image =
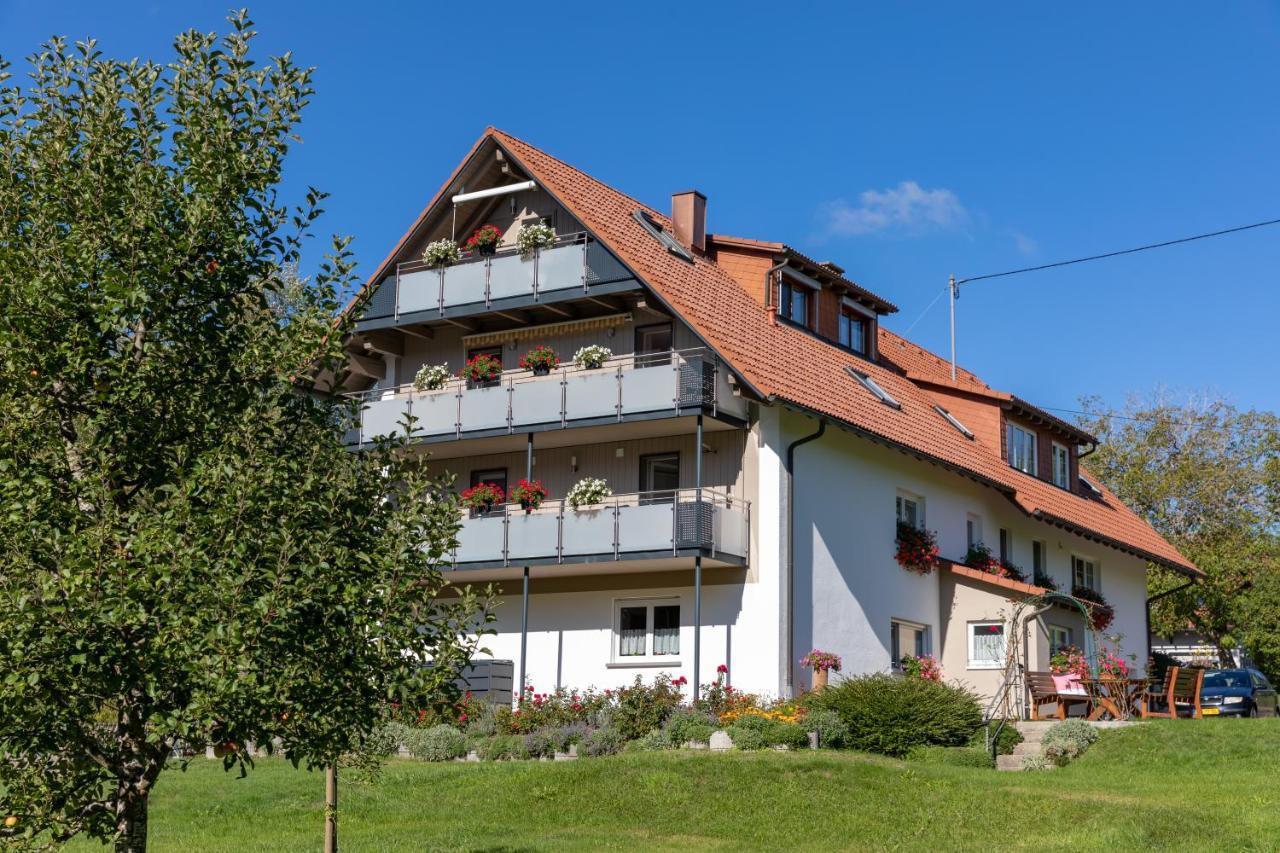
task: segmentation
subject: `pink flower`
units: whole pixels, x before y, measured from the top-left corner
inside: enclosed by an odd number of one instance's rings
[[[726,674],[728,671],[728,666],[725,664],[720,664],[717,668],[717,673],[722,674]]]

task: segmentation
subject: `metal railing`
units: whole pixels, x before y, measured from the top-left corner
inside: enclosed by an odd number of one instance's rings
[[[647,492],[613,495],[597,504],[575,508],[565,500],[544,501],[538,509],[525,510],[518,504],[506,504],[462,519],[453,556],[455,565],[482,563],[501,566],[571,562],[610,561],[647,557],[671,557],[696,549],[713,558],[749,559],[750,502],[707,488]]]
[[[461,260],[441,268],[428,267],[421,259],[397,264],[395,279],[395,316],[433,310],[443,316],[448,308],[482,303],[487,309],[496,301],[517,297],[530,297],[536,302],[542,293],[576,288],[586,292],[588,288],[587,248],[590,240],[585,232],[558,235],[553,245],[525,255],[516,247],[501,248],[492,256],[467,251]]]
[[[576,421],[621,421],[630,416],[669,412],[673,416],[696,413],[709,406],[715,415],[723,392],[718,362],[707,349],[699,348],[653,354],[618,356],[593,369],[568,363],[542,376],[523,369],[509,370],[492,383],[470,383],[454,378],[437,390],[416,390],[411,384],[350,394],[362,403],[358,426],[348,437],[348,443],[363,445],[380,435],[408,433],[409,438],[459,436],[474,432],[516,432],[534,426],[566,427]]]

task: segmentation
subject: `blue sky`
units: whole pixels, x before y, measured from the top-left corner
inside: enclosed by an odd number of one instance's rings
[[[1049,4],[751,4],[503,4],[259,3],[252,8],[263,54],[292,50],[301,63],[317,66],[317,93],[288,169],[288,190],[315,185],[332,193],[321,231],[353,234],[362,269],[369,273],[487,124],[505,129],[663,210],[671,191],[695,186],[708,195],[711,231],[781,241],[844,265],[852,278],[902,307],[887,325],[944,354],[948,345],[946,300],[918,319],[948,279],[995,272],[1280,217],[1279,5],[1248,0],[1226,4],[1178,2]],[[1120,405],[1131,391],[1218,392],[1241,406],[1279,410],[1280,226],[1125,258],[972,285],[959,301],[960,361],[994,385],[1049,407],[1075,408],[1082,393]],[[109,55],[166,58],[175,31],[220,28],[224,3],[64,2],[0,2],[0,55],[19,61],[50,34],[95,38]]]

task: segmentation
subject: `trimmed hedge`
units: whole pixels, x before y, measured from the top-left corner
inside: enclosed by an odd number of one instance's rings
[[[982,714],[976,697],[966,689],[924,679],[904,678],[883,673],[849,678],[810,696],[807,700],[811,708],[823,708],[836,711],[849,730],[846,747],[898,757],[905,756],[912,747],[924,745],[965,746],[982,722]]]

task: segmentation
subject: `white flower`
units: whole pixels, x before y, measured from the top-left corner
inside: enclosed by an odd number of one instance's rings
[[[452,378],[447,363],[435,365],[423,365],[416,373],[413,380],[413,387],[415,391],[434,390],[441,389]]]
[[[573,361],[581,367],[586,368],[597,368],[614,355],[609,348],[598,345],[590,345],[579,349],[574,356]]]
[[[549,247],[554,244],[556,237],[554,229],[547,225],[539,223],[523,226],[518,234],[517,243],[523,255],[530,255],[537,249]]]
[[[606,481],[602,479],[589,477],[581,480],[572,487],[566,495],[566,500],[574,509],[599,503],[613,494]]]
[[[443,267],[460,259],[460,252],[456,243],[449,239],[441,239],[428,244],[423,252],[422,259],[424,263],[431,267]]]

